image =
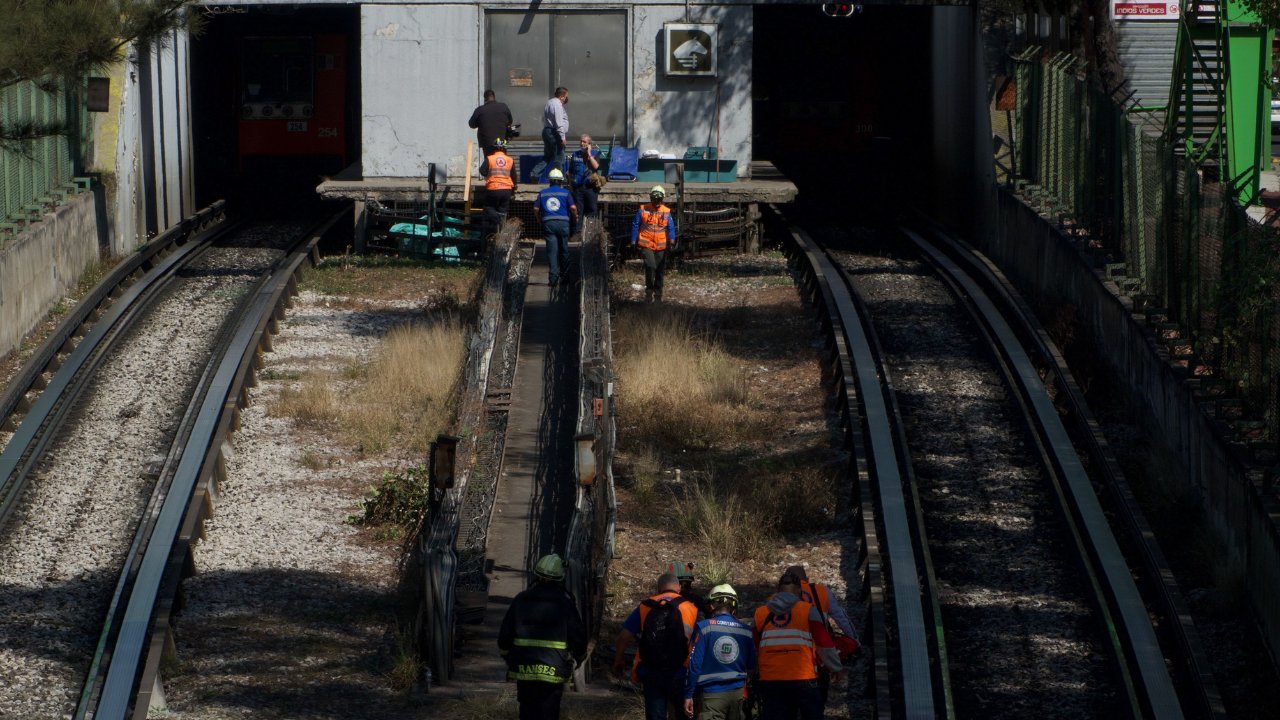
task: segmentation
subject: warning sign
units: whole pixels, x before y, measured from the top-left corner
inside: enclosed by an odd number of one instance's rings
[[[1117,20],[1177,20],[1179,15],[1179,4],[1175,2],[1125,2],[1113,1],[1112,5],[1113,11],[1113,18]]]
[[[665,55],[665,75],[669,77],[715,77],[717,73],[718,54],[717,49],[718,25],[712,24],[666,23],[664,27]]]
[[[533,70],[530,68],[516,68],[510,70],[510,87],[533,87]]]

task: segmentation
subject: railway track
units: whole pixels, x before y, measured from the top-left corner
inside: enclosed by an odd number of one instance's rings
[[[188,552],[215,504],[223,451],[247,397],[245,391],[296,286],[295,276],[341,213],[312,226],[228,223],[219,203],[158,238],[115,269],[68,315],[0,398],[4,430],[12,433],[0,456],[0,613],[4,639],[0,646],[0,676],[11,680],[8,691],[0,690],[0,713],[23,717],[144,718],[159,684],[160,660],[173,652],[169,623],[181,578],[193,571]]]
[[[876,714],[878,718],[1051,717],[1120,717],[1171,720],[1225,717],[1220,698],[1174,578],[1060,354],[1008,281],[978,253],[929,224],[896,230],[895,249],[917,255],[915,267],[858,266],[850,257],[833,252],[773,210],[775,236],[785,238],[805,291],[828,338],[838,403],[857,466],[856,516],[863,533],[860,568],[870,609],[864,646],[872,653]],[[900,302],[888,286],[913,274],[934,284],[935,316],[886,319]],[[935,377],[952,404],[920,392],[923,374],[945,375],[933,359],[908,356],[926,334],[947,332],[948,353],[958,359],[950,378]],[[979,452],[934,468],[933,455],[954,452],[936,423],[953,426],[959,435],[989,434]],[[983,615],[983,603],[1002,604],[1000,582],[1007,580],[1015,601],[1011,612]],[[882,345],[876,326],[893,330],[891,356]],[[923,490],[914,464],[924,458],[930,485]],[[1012,694],[983,697],[994,688],[1012,688]],[[964,585],[973,576],[986,595]],[[974,672],[974,665],[986,665],[995,675]],[[875,302],[863,301],[868,287],[875,292]],[[1107,490],[1101,501],[1093,481]],[[1045,643],[1059,635],[1056,651]]]

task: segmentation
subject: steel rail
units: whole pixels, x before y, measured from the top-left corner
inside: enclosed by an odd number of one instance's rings
[[[17,426],[12,416],[30,409],[22,407],[26,394],[34,389],[43,390],[49,381],[42,376],[48,375],[50,380],[60,369],[64,361],[58,356],[71,353],[67,343],[85,334],[129,286],[142,276],[136,273],[149,271],[169,253],[225,219],[224,201],[218,201],[168,230],[142,247],[115,267],[80,299],[36,350],[0,396],[0,429],[13,432]]]
[[[264,278],[245,305],[203,398],[142,556],[111,655],[111,660],[93,720],[123,720],[130,715],[145,717],[165,644],[171,642],[168,614],[192,545],[212,507],[219,472],[225,472],[224,447],[231,432],[239,427],[239,409],[247,404],[247,389],[257,383],[253,373],[260,364],[259,353],[271,350],[270,333],[278,331],[278,323],[296,290],[296,277],[304,262],[314,258],[319,241],[348,211],[338,212],[303,235],[300,243]]]
[[[932,642],[931,649],[938,661],[934,667],[934,680],[946,720],[955,720],[955,710],[949,672],[949,663],[942,617],[940,597],[925,525],[923,509],[900,408],[885,354],[858,285],[842,264],[824,248],[824,252],[834,267],[838,270],[864,324],[866,332],[881,381],[881,389],[890,413],[895,440],[910,496],[913,515],[912,529],[917,545],[916,550],[925,569],[924,576]]]
[[[997,356],[997,363],[1025,417],[1032,438],[1040,448],[1049,475],[1063,504],[1064,515],[1080,548],[1081,559],[1095,589],[1100,618],[1111,641],[1122,689],[1130,697],[1131,713],[1135,718],[1150,717],[1156,720],[1182,720],[1184,715],[1148,612],[1078,454],[1031,359],[1006,320],[980,286],[948,256],[911,229],[901,230],[917,246],[922,257],[935,269],[970,314]]]
[[[1107,441],[1065,359],[1026,301],[1004,274],[991,260],[967,243],[935,227],[934,236],[943,242],[945,251],[972,270],[977,280],[993,293],[1017,324],[1016,331],[1052,370],[1068,404],[1068,417],[1116,502],[1116,506],[1136,547],[1167,622],[1162,627],[1168,629],[1179,648],[1185,677],[1193,687],[1202,717],[1225,720],[1227,714],[1206,653],[1175,576]]]
[[[821,301],[827,317],[823,323],[835,342],[837,355],[838,391],[850,441],[865,433],[866,447],[855,446],[855,458],[868,458],[884,531],[896,627],[898,669],[902,688],[901,700],[891,695],[887,639],[883,639],[883,610],[877,611],[874,585],[872,591],[873,652],[876,667],[877,717],[901,717],[910,720],[933,720],[936,716],[934,677],[917,558],[916,536],[903,485],[903,477],[889,411],[864,322],[839,271],[818,244],[802,230],[782,219],[776,208],[771,207],[806,278],[806,290]],[[879,543],[871,498],[872,480],[862,483],[863,468],[859,462],[861,511],[868,552],[878,552]],[[872,567],[869,554],[867,580],[881,569]]]
[[[45,449],[56,436],[59,428],[98,366],[107,356],[115,345],[180,269],[204,251],[232,226],[218,224],[165,255],[140,278],[133,282],[133,272],[115,287],[127,286],[77,344],[72,336],[66,342],[75,345],[23,420],[0,455],[0,528],[5,524],[21,498],[35,467],[41,460]]]
[[[157,474],[157,480],[125,560],[114,591],[74,718],[81,720],[96,701],[103,672],[109,667],[111,657],[109,646],[119,628],[119,611],[132,589],[143,553],[150,538],[164,501],[167,497],[178,463],[183,455],[216,370],[230,345],[235,323],[224,323],[178,426],[163,463]],[[286,257],[259,276],[245,295],[250,299],[282,264],[292,257],[286,252]],[[300,235],[298,245],[311,236],[309,232]],[[241,316],[239,310],[232,317]]]

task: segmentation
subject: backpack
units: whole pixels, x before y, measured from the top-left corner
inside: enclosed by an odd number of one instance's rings
[[[646,599],[641,604],[651,609],[646,615],[639,642],[639,655],[645,667],[650,671],[667,672],[679,671],[684,665],[689,653],[689,640],[685,633],[683,616],[678,607],[687,600],[681,596],[661,601]]]

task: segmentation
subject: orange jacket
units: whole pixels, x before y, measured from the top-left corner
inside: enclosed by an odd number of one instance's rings
[[[514,189],[514,184],[512,174],[514,166],[514,160],[504,152],[500,150],[489,156],[488,161],[488,172],[485,183],[486,190],[497,190]]]
[[[686,638],[690,638],[697,623],[698,610],[694,603],[686,601],[680,604],[678,608],[682,616]],[[638,670],[642,659],[637,647],[635,659],[632,670],[632,679],[637,683],[641,682]],[[667,591],[651,597],[650,599],[656,601],[681,597],[678,592]],[[650,609],[647,605],[642,604],[638,607],[640,627],[644,628],[644,623]],[[685,666],[689,661],[686,655]]]
[[[654,210],[649,204],[643,204],[638,210],[633,225],[633,242],[638,244],[642,247],[655,251],[663,251],[667,249],[669,244],[674,244],[675,240],[674,226],[670,208],[662,204]]]
[[[827,587],[821,584],[812,584],[805,580],[801,580],[801,588],[800,599],[815,606],[821,614],[824,624],[828,623],[831,618],[830,610],[832,598]]]
[[[756,610],[753,630],[758,652],[757,665],[761,681],[809,680],[818,678],[817,668],[821,663],[831,672],[840,672],[842,668],[831,638],[823,624],[820,612],[810,604],[789,593],[777,593],[763,606]]]

